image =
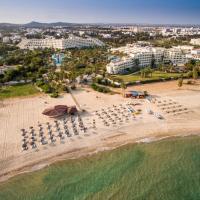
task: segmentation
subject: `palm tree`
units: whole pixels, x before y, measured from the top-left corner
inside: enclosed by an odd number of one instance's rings
[[[153,74],[154,70],[150,68],[149,71],[151,75],[152,78]]]
[[[127,89],[127,85],[123,82],[125,81],[122,81],[120,86],[121,86],[123,97],[125,97],[125,90]]]
[[[140,72],[140,77],[143,78],[144,78],[144,69],[141,69]]]
[[[181,88],[183,84],[183,78],[179,78],[178,81],[178,87]]]
[[[193,79],[198,79],[198,68],[197,67],[193,67]]]
[[[106,77],[106,69],[104,68],[102,73],[103,79]]]

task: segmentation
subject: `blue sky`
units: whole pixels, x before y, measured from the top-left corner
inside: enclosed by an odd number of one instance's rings
[[[59,21],[68,22],[93,23],[99,22],[128,23],[167,23],[200,24],[200,0],[0,0],[0,22],[25,23],[32,21],[49,22],[55,22]]]

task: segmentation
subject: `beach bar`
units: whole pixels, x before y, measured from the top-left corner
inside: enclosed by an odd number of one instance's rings
[[[144,99],[146,96],[145,92],[139,91],[130,91],[126,93],[125,96],[127,98]]]

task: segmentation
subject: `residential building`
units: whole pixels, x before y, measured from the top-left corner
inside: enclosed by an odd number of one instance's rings
[[[193,45],[195,45],[200,46],[200,38],[196,39],[191,39],[191,42],[189,42]]]
[[[191,59],[200,60],[200,49],[195,49],[191,51]]]
[[[10,43],[11,41],[9,37],[3,37],[3,43]]]
[[[106,34],[102,33],[100,34],[103,38],[107,39],[112,38],[111,34]]]

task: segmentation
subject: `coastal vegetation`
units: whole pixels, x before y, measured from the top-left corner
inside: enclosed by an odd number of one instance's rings
[[[95,83],[94,82],[91,86],[94,90],[102,93],[108,93],[112,91],[107,87],[101,86]]]
[[[80,75],[96,73],[95,74],[103,73],[105,69],[105,67],[108,62],[108,52],[106,47],[100,47],[98,48],[92,48],[80,49],[76,49],[70,50],[70,52],[69,56],[65,57],[65,58],[62,64],[61,69],[67,72],[75,75],[76,77]]]
[[[200,63],[194,60],[189,61],[184,67],[183,71],[177,70],[177,66],[173,66],[171,63],[165,64],[155,65],[155,59],[152,59],[151,66],[140,69],[138,66],[139,64],[138,60],[135,60],[136,70],[125,75],[108,75],[106,72],[106,66],[109,61],[109,57],[110,53],[107,47],[90,48],[63,50],[61,53],[65,55],[61,66],[57,68],[51,57],[53,54],[61,52],[60,50],[46,49],[39,49],[31,51],[29,50],[21,50],[13,46],[0,45],[0,50],[4,51],[0,60],[3,65],[10,66],[4,73],[0,75],[0,84],[12,81],[19,81],[30,82],[37,85],[44,93],[48,93],[52,97],[58,97],[60,93],[67,92],[68,87],[76,88],[76,83],[88,83],[87,75],[89,78],[89,83],[96,82],[90,86],[97,91],[109,93],[109,89],[101,86],[100,85],[115,87],[119,87],[122,82],[126,84],[145,83],[157,82],[165,80],[178,79],[181,77],[186,78],[192,78],[196,79],[199,77],[200,71],[199,67]],[[137,38],[148,36],[143,33],[140,33]]]
[[[185,64],[185,66],[180,67],[174,66],[170,64],[161,64],[159,65],[155,68],[149,66],[144,68],[140,69],[140,71],[130,74],[120,75],[113,75],[109,77],[111,79],[115,81],[121,82],[123,81],[127,83],[135,83],[139,81],[139,82],[144,83],[158,82],[159,81],[183,78],[189,78],[198,79],[198,78],[200,74],[200,62],[194,60],[190,60],[189,62]]]
[[[5,82],[16,81],[22,81],[36,83],[37,87],[41,88],[42,92],[49,93],[51,97],[58,97],[60,92],[66,92],[66,88],[71,85],[74,85],[77,77],[83,77],[83,75],[95,74],[100,73],[105,73],[105,66],[107,62],[107,52],[106,48],[93,48],[79,49],[65,50],[63,53],[65,54],[65,58],[60,68],[57,68],[51,57],[53,53],[56,53],[56,50],[50,49],[45,49],[43,50],[39,49],[31,51],[29,50],[20,50],[16,48],[6,45],[2,45],[0,48],[4,53],[1,58],[1,61],[0,65],[10,66],[4,73],[0,75],[0,82],[3,86]]]
[[[52,51],[53,50],[47,49],[43,50],[36,50],[32,51],[26,50],[15,50],[5,53],[6,55],[1,58],[1,62],[6,66],[11,66],[6,70],[4,74],[1,74],[0,79],[0,83],[3,83],[11,81],[25,80],[30,80],[34,82],[36,81],[36,79],[42,78],[43,74],[47,73],[48,69],[53,66],[52,65],[52,60],[51,62],[50,58]]]
[[[127,82],[148,81],[155,81],[170,78],[178,78],[182,75],[179,73],[168,73],[160,71],[147,71],[147,69],[146,69],[142,71],[137,73],[126,75],[112,75],[111,78],[115,80],[124,80],[122,81]]]
[[[84,199],[91,200],[100,199],[127,200],[131,199],[140,200],[146,199],[153,200],[175,200],[180,199],[184,200],[193,199],[200,199],[200,182],[199,184],[200,174],[199,170],[200,160],[199,154],[200,148],[200,137],[188,137],[186,138],[177,138],[154,142],[150,144],[145,144],[129,145],[110,151],[96,154],[92,156],[68,161],[64,161],[54,164],[39,171],[17,176],[4,183],[0,183],[0,199],[8,200],[12,199],[19,200],[23,199],[36,200],[64,199],[73,200],[73,199],[80,200]]]
[[[0,87],[0,99],[4,99],[8,98],[19,97],[25,96],[34,95],[38,93],[39,93],[39,92],[35,86],[31,84],[17,84],[19,85],[11,86],[6,86]]]

